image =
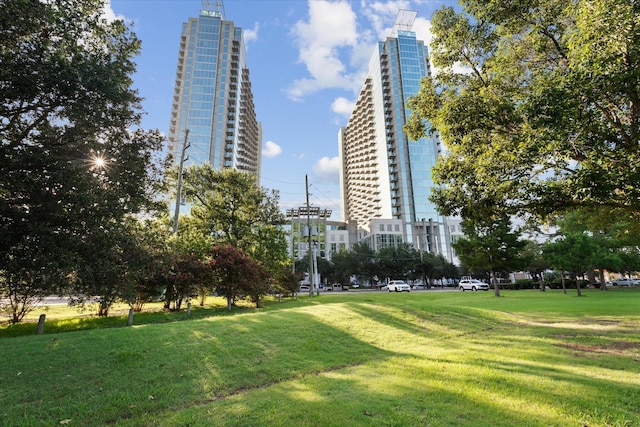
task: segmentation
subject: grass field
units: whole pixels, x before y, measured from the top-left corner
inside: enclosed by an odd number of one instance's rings
[[[77,331],[10,337],[24,328],[0,327],[0,425],[16,426],[91,425],[159,426],[640,426],[640,289],[619,289],[605,292],[587,290],[582,297],[557,291],[504,291],[499,299],[489,292],[348,293],[270,303],[260,310],[245,308],[229,314],[219,308],[193,309],[193,316],[160,314],[136,315],[133,327],[124,327],[127,316],[79,321],[59,320],[48,323],[44,331],[82,329]]]

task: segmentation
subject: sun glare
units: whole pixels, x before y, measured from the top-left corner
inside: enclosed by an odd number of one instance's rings
[[[92,160],[93,166],[96,169],[104,169],[106,166],[106,161],[103,157],[99,156],[94,156]]]

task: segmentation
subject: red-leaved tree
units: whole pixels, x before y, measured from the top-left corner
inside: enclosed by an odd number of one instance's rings
[[[211,256],[210,265],[213,272],[213,283],[219,295],[226,297],[229,310],[235,305],[238,299],[244,296],[250,296],[257,306],[259,306],[260,297],[267,293],[269,286],[267,273],[247,254],[243,251],[230,245],[220,245],[212,247]]]
[[[179,311],[183,301],[191,299],[197,295],[198,286],[211,280],[211,272],[206,262],[199,259],[197,255],[193,254],[176,254],[170,264],[168,271],[160,272],[160,277],[164,278],[166,289],[164,307],[166,310]]]

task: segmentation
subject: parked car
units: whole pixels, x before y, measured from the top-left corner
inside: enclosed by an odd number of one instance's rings
[[[310,286],[306,285],[301,285],[300,288],[299,292],[309,292],[310,290]]]
[[[388,283],[386,287],[389,292],[395,291],[396,292],[410,292],[410,287],[406,282],[399,280],[393,280]]]
[[[484,290],[488,291],[490,289],[489,285],[476,279],[462,279],[459,283],[459,289],[462,291],[469,290],[473,291]]]
[[[625,278],[621,279],[617,279],[612,281],[612,285],[617,286],[631,286],[638,285],[640,284],[640,280],[634,279]]]

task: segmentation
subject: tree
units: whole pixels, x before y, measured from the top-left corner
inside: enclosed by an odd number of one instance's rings
[[[231,245],[251,256],[270,277],[275,278],[277,273],[288,261],[286,233],[281,227],[285,219],[279,208],[279,194],[275,191],[268,191],[257,184],[255,176],[233,169],[214,170],[209,163],[188,168],[184,176],[184,190],[188,201],[193,202],[189,223],[203,235],[210,237],[215,245]]]
[[[188,255],[202,261],[208,261],[211,249],[214,245],[214,240],[212,236],[205,234],[198,228],[198,224],[189,216],[180,216],[180,224],[178,233],[172,233],[167,238],[168,250],[176,254]],[[203,281],[197,284],[197,292],[199,299],[199,305],[203,307],[207,296],[211,291],[211,282]]]
[[[331,263],[333,268],[332,270],[331,283],[339,283],[342,285],[349,285],[350,283],[351,276],[356,274],[354,267],[352,252],[348,250],[344,249],[337,252],[333,252],[331,256]]]
[[[593,257],[593,264],[590,268],[599,270],[600,290],[607,290],[604,274],[605,270],[614,271],[619,271],[624,264],[625,254],[637,252],[637,236],[629,232],[634,228],[628,225],[625,218],[610,212],[600,207],[574,209],[556,220],[556,222],[560,229],[560,234],[564,235],[587,234],[590,238],[590,243],[599,246],[591,249],[598,254]]]
[[[83,305],[87,302],[96,302],[98,306],[97,316],[107,316],[112,305],[119,300],[127,301],[135,298],[136,291],[135,284],[142,274],[138,260],[143,260],[145,256],[144,251],[132,230],[132,224],[119,224],[115,222],[107,225],[104,229],[87,233],[84,237],[82,244],[82,251],[78,256],[78,261],[74,279],[68,290],[72,294],[71,305]]]
[[[282,294],[286,295],[294,295],[298,291],[300,278],[299,275],[291,271],[290,267],[279,270],[275,278],[274,290],[282,296]]]
[[[173,235],[167,227],[159,220],[135,221],[132,231],[135,235],[139,248],[138,257],[128,259],[127,264],[128,269],[134,272],[134,294],[125,299],[136,312],[140,312],[146,303],[161,297],[166,291],[163,280],[155,280],[157,271],[165,270],[170,258],[170,252],[168,242]]]
[[[378,277],[387,277],[405,280],[410,279],[414,279],[420,276],[420,253],[407,243],[402,245],[382,248],[376,254],[377,263],[376,264]]]
[[[436,130],[449,151],[439,159],[434,174],[436,189],[432,197],[443,214],[460,214],[464,217],[482,216],[497,209],[510,213],[529,213],[539,217],[551,216],[579,206],[600,206],[625,214],[637,224],[640,210],[640,86],[640,28],[637,24],[638,3],[612,0],[591,0],[587,1],[553,0],[487,2],[478,0],[462,0],[465,12],[458,14],[451,8],[442,8],[435,13],[431,23],[434,36],[430,54],[438,73],[435,77],[425,79],[421,91],[409,104],[413,112],[406,129],[413,139]]]
[[[18,323],[29,313],[34,310],[45,297],[55,292],[60,284],[68,280],[65,274],[65,270],[56,261],[62,259],[68,255],[67,248],[56,247],[53,243],[42,241],[50,237],[46,235],[32,237],[13,246],[11,252],[2,264],[4,271],[0,271],[0,312],[7,315],[12,323]]]
[[[209,262],[202,260],[197,254],[189,254],[173,253],[169,263],[162,269],[157,272],[155,279],[164,285],[165,289],[164,310],[179,311],[183,302],[195,297],[198,293],[198,289],[204,284],[208,284],[213,283],[213,274],[210,267]]]
[[[102,2],[95,0],[64,0],[53,2],[30,0],[7,0],[2,3],[0,22],[0,136],[0,279],[3,293],[8,290],[19,301],[27,302],[68,287],[78,271],[97,270],[105,265],[101,260],[80,255],[98,251],[92,244],[103,244],[105,235],[115,236],[126,216],[159,208],[154,196],[164,167],[158,159],[163,139],[159,132],[132,130],[140,121],[140,98],[131,86],[135,65],[132,59],[140,52],[140,42],[122,21],[106,22],[102,16]],[[31,254],[23,259],[26,250]]]
[[[278,206],[278,193],[274,191],[269,192],[258,185],[255,176],[233,169],[214,170],[209,163],[188,168],[184,176],[184,190],[188,200],[193,203],[191,215],[195,224],[204,234],[212,236],[218,244],[228,244],[246,251],[256,244],[257,240],[262,237],[284,241],[284,248],[286,252],[286,241],[283,233],[278,233],[275,228],[268,233],[258,234],[266,226],[277,226],[284,223],[284,217]]]
[[[580,275],[597,265],[599,259],[603,254],[603,249],[597,244],[593,238],[585,233],[568,233],[555,240],[546,244],[543,251],[546,258],[552,266],[562,272],[567,271],[571,272],[576,282],[578,296],[582,295],[580,284],[578,279]],[[564,274],[562,274],[562,284],[564,292],[566,293],[566,288],[564,282]]]
[[[265,271],[247,254],[243,251],[231,245],[215,245],[211,251],[211,258],[209,263],[213,273],[213,284],[219,295],[224,296],[227,300],[228,309],[230,310],[240,297],[248,295],[252,297],[253,301],[259,306],[259,300],[261,296],[267,294],[268,288],[265,284],[267,276]]]
[[[290,270],[291,266],[287,250],[287,243],[284,230],[276,224],[263,224],[255,230],[255,243],[247,250],[252,259],[256,261],[268,276],[269,279],[277,286],[281,279],[285,280],[284,286],[286,287],[290,278],[287,276],[282,276],[280,272]]]
[[[546,290],[543,273],[546,270],[550,268],[549,262],[544,258],[542,246],[541,244],[533,241],[528,241],[523,252],[525,258],[529,260],[528,264],[525,268],[532,276],[534,279],[540,283],[540,291],[545,292]]]
[[[442,254],[435,254],[428,252],[422,254],[422,259],[421,263],[422,273],[426,279],[427,286],[432,286],[435,282],[435,280],[441,280],[445,278],[454,278],[458,276],[457,267],[452,263],[446,260]]]
[[[472,221],[465,218],[462,222],[462,227],[465,237],[460,238],[453,246],[461,262],[471,269],[480,268],[485,268],[489,270],[494,289],[495,295],[500,296],[499,288],[496,276],[496,271],[518,269],[526,265],[527,260],[523,258],[522,254],[527,242],[520,239],[520,231],[511,231],[511,220],[506,216],[499,216],[483,220]]]

